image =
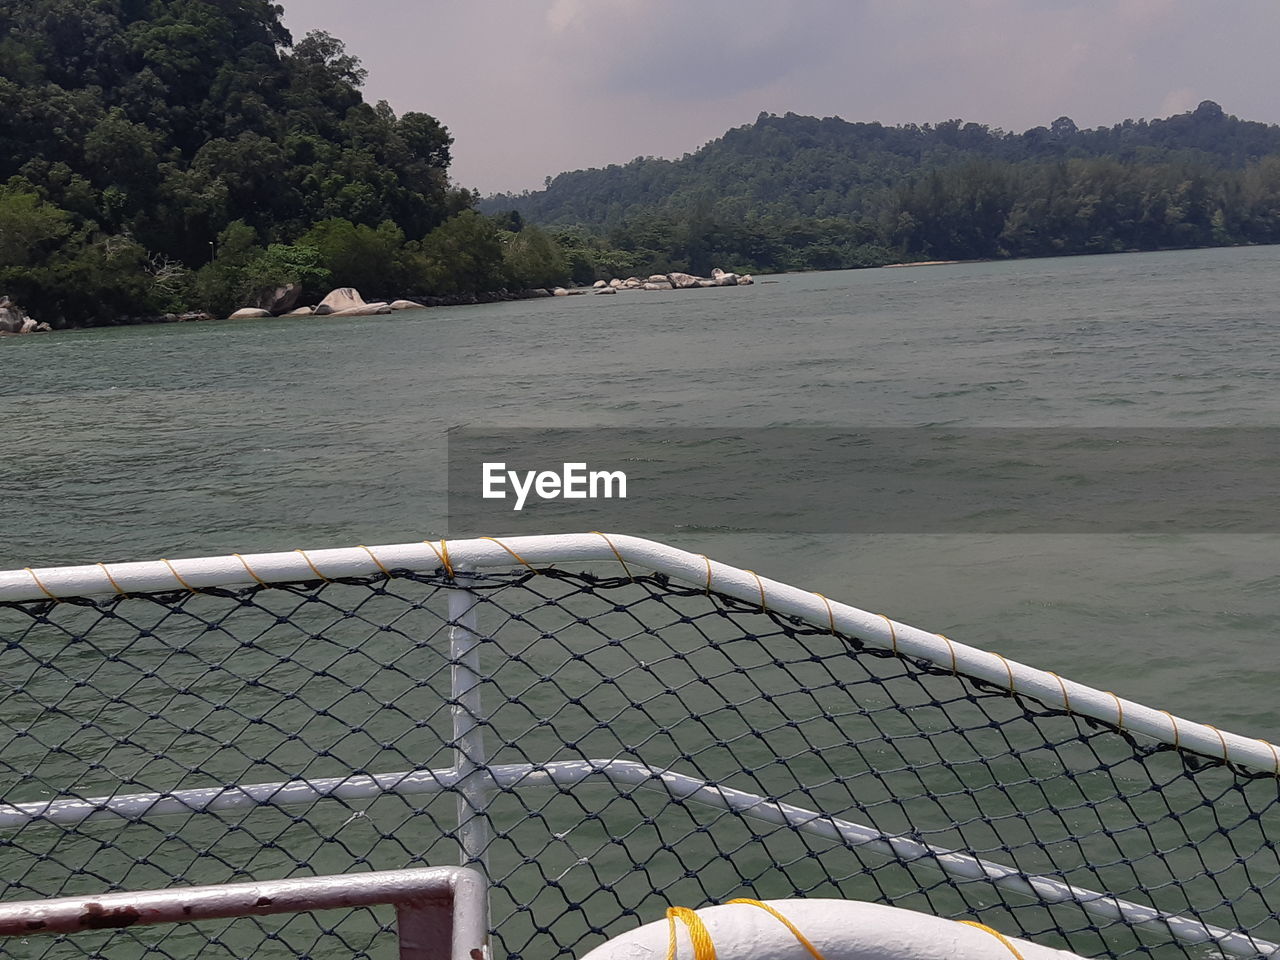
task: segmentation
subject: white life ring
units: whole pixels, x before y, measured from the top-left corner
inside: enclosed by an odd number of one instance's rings
[[[825,960],[1014,960],[1079,960],[1078,955],[1011,937],[1000,937],[985,929],[909,910],[865,902],[828,899],[765,900],[764,904],[788,920]],[[814,956],[785,924],[766,909],[747,903],[729,903],[696,910],[714,947],[716,960],[814,960]],[[664,919],[619,935],[588,953],[583,960],[666,960],[669,951],[670,921]],[[687,924],[676,922],[676,960],[695,960],[697,954]]]

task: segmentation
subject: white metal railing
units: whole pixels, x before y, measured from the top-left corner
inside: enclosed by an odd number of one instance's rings
[[[130,819],[311,803],[320,799],[366,800],[385,795],[407,796],[452,793],[457,796],[457,836],[463,863],[486,875],[492,838],[486,811],[494,793],[602,782],[656,791],[893,859],[933,867],[958,881],[982,881],[1045,904],[1073,903],[1097,919],[1157,930],[1187,944],[1209,944],[1226,955],[1243,957],[1273,954],[1280,946],[1252,935],[1129,901],[1050,876],[1030,875],[1011,866],[716,783],[680,771],[617,758],[491,765],[484,734],[487,718],[479,656],[484,637],[476,618],[477,597],[467,586],[471,572],[525,567],[535,572],[550,564],[598,562],[617,564],[626,573],[654,571],[686,585],[737,600],[1004,689],[1028,699],[1175,747],[1263,774],[1280,774],[1280,754],[1270,743],[1179,718],[950,639],[698,555],[635,537],[597,534],[424,542],[397,545],[0,572],[0,603],[173,592],[371,576],[396,570],[443,571],[449,577],[448,620],[453,766],[373,774],[0,804],[0,829],[72,825],[115,818]],[[0,907],[0,934],[8,916],[23,916],[21,904]],[[57,910],[75,914],[74,901],[54,901]],[[207,904],[231,902],[209,893]]]

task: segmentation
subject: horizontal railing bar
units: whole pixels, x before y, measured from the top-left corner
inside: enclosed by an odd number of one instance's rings
[[[316,580],[318,574],[330,579],[371,575],[394,569],[452,571],[455,564],[477,570],[571,562],[610,562],[624,564],[627,571],[654,570],[687,584],[760,605],[777,614],[793,617],[1006,689],[1043,704],[1097,720],[1188,751],[1280,776],[1280,750],[1265,740],[1237,735],[1173,715],[943,637],[698,555],[640,538],[595,533],[585,534],[491,538],[222,557],[0,572],[0,602],[141,592],[158,592]]]
[[[530,764],[503,764],[469,772],[467,776],[488,788],[508,791],[532,787],[564,788],[597,780],[661,791],[676,799],[693,801],[881,855],[893,860],[923,863],[962,881],[988,881],[994,886],[1047,904],[1073,903],[1097,918],[1157,928],[1186,943],[1209,943],[1225,953],[1241,957],[1268,955],[1280,949],[1276,944],[1082,888],[1052,878],[1024,874],[1014,868],[789,804],[775,801],[668,770],[658,770],[634,761],[591,760]],[[370,799],[383,795],[422,795],[458,789],[463,778],[454,768],[389,774],[266,784],[0,806],[0,828],[39,822],[67,825],[107,817],[141,818],[166,814],[243,810],[265,805],[299,804],[325,798]]]
[[[488,956],[484,882],[476,872],[462,866],[373,872],[194,887],[182,886],[167,889],[0,903],[0,937],[72,933],[148,925],[393,904],[398,908],[402,958],[478,960]]]

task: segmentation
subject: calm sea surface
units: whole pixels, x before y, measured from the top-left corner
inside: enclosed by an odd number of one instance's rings
[[[792,275],[744,288],[581,297],[416,312],[364,319],[290,319],[100,330],[0,340],[0,568],[405,541],[439,535],[443,528],[446,430],[453,425],[762,427],[767,426],[1147,426],[1280,425],[1280,248],[1254,248]],[[1271,739],[1279,735],[1277,617],[1280,601],[1280,537],[1269,535],[736,536],[670,531],[663,539],[1191,717]]]

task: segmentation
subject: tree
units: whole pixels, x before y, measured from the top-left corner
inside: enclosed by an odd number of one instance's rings
[[[43,258],[47,250],[71,232],[71,215],[66,211],[44,201],[21,180],[16,179],[8,185],[0,187],[0,266],[23,267]]]
[[[420,261],[428,293],[443,295],[474,291],[495,290],[503,286],[503,248],[496,226],[487,218],[469,209],[447,221],[425,237],[419,247]]]

